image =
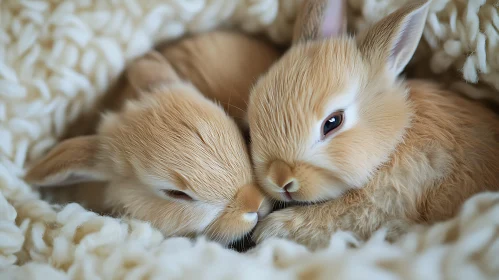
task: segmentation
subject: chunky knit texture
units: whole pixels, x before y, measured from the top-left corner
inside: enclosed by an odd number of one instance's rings
[[[493,193],[478,195],[469,200],[458,217],[450,221],[427,228],[418,228],[393,246],[382,241],[382,231],[364,245],[347,233],[340,232],[333,236],[330,247],[320,252],[311,253],[301,246],[282,240],[270,240],[249,253],[239,254],[202,239],[193,242],[183,238],[164,239],[160,233],[144,222],[101,217],[75,204],[63,206],[51,205],[41,199],[21,179],[27,165],[54,145],[67,124],[83,111],[89,108],[123,70],[128,61],[144,53],[157,43],[191,33],[213,29],[223,24],[234,26],[242,31],[263,33],[276,42],[284,44],[289,42],[295,15],[300,0],[126,0],[122,1],[104,0],[3,0],[0,6],[0,279],[130,279],[155,278],[210,279],[223,277],[242,279],[324,279],[333,276],[338,279],[364,278],[375,279],[499,279],[499,237],[496,229],[499,225],[499,194]],[[418,67],[430,69],[432,74],[453,77],[450,83],[474,97],[490,97],[499,99],[499,61],[496,55],[499,51],[499,21],[497,0],[433,0],[424,36],[413,64]],[[358,31],[410,0],[350,0],[350,19],[354,31]]]

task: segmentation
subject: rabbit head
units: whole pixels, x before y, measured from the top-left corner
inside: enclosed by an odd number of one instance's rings
[[[168,236],[196,236],[202,234],[223,244],[227,244],[246,235],[255,227],[259,216],[267,214],[271,207],[254,183],[250,160],[245,142],[234,121],[228,117],[222,108],[206,98],[192,85],[181,80],[166,60],[159,54],[153,52],[131,63],[127,74],[130,83],[139,92],[139,99],[128,102],[120,112],[104,114],[96,135],[75,137],[62,142],[31,167],[25,179],[34,186],[44,187],[57,186],[83,182],[102,181],[108,182],[105,193],[106,203],[132,217],[150,222]]]
[[[281,201],[317,202],[336,198],[348,190],[360,188],[370,179],[374,172],[395,150],[411,120],[407,89],[398,77],[413,55],[421,37],[429,8],[429,1],[416,1],[399,9],[376,23],[356,38],[346,35],[344,13],[345,1],[334,0],[322,1],[305,1],[296,25],[292,46],[285,54],[266,74],[261,77],[252,90],[248,110],[252,157],[257,178],[260,184],[270,196]]]

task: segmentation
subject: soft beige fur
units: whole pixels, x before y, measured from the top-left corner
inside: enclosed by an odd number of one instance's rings
[[[292,241],[269,239],[250,253],[241,254],[201,239],[194,242],[186,238],[166,238],[147,222],[100,216],[77,204],[60,206],[43,200],[21,178],[25,169],[56,143],[66,127],[81,112],[94,107],[95,103],[108,89],[130,60],[150,50],[156,43],[186,34],[209,30],[226,23],[244,32],[262,32],[276,42],[286,43],[290,41],[296,12],[302,0],[194,0],[102,1],[98,0],[32,1],[1,1],[0,13],[0,279],[287,279],[462,279],[499,279],[497,260],[499,253],[499,238],[496,230],[499,224],[499,194],[495,192],[477,195],[468,200],[459,216],[452,220],[425,228],[424,232],[413,230],[399,244],[388,244],[376,235],[364,244],[341,232],[334,235],[326,250],[312,253]],[[427,69],[424,74],[435,80],[442,81],[436,73],[449,74],[453,81],[462,81],[460,88],[481,92],[476,80],[497,89],[498,65],[496,61],[499,38],[494,24],[498,18],[496,0],[465,1],[461,0],[433,0],[419,51],[421,55],[413,64]],[[411,0],[348,0],[354,30],[360,30]],[[355,249],[349,248],[352,242],[358,245]],[[498,96],[496,89],[491,95]]]
[[[233,31],[219,30],[219,31],[203,33],[184,37],[178,40],[159,45],[156,49],[169,61],[175,71],[181,78],[189,81],[195,85],[203,95],[220,104],[242,129],[247,130],[246,110],[250,88],[259,76],[267,70],[280,56],[282,52],[273,44],[263,39]],[[63,138],[67,138],[85,134],[95,133],[96,125],[100,118],[102,112],[120,110],[126,100],[136,98],[136,92],[123,75],[101,99],[93,109],[82,114],[69,125],[69,129],[65,133]],[[156,69],[148,69],[153,75],[157,73]],[[220,54],[224,55],[221,60]]]
[[[367,238],[380,227],[387,226],[390,230],[388,238],[394,239],[406,230],[407,225],[417,223],[432,223],[452,218],[466,199],[479,192],[499,189],[499,119],[487,108],[424,81],[405,81],[398,76],[412,57],[422,33],[429,5],[429,1],[414,1],[384,18],[354,39],[335,32],[336,38],[324,38],[320,32],[311,33],[307,28],[304,43],[300,39],[257,83],[251,94],[248,114],[252,143],[252,153],[257,177],[267,193],[277,200],[311,203],[326,201],[315,205],[291,207],[271,214],[258,225],[254,237],[259,242],[271,237],[286,237],[314,248],[325,246],[331,233],[337,230],[351,230],[363,238]],[[324,23],[330,5],[340,5],[339,1],[329,1],[323,7],[323,15],[308,19],[318,30],[329,24],[338,31],[342,30],[342,18]],[[343,122],[336,130],[326,136],[322,135],[322,124],[335,112],[343,116]],[[309,1],[304,6],[321,5],[321,1]]]
[[[184,39],[170,46],[164,48],[160,51],[172,64],[181,77],[189,80],[206,96],[212,100],[220,103],[227,112],[243,129],[247,129],[246,115],[250,89],[262,73],[266,72],[271,65],[278,59],[282,51],[262,39],[257,39],[240,33],[219,31],[198,35],[193,39]]]
[[[259,217],[268,213],[270,205],[253,182],[253,174],[245,141],[236,124],[223,109],[212,101],[220,99],[226,110],[230,109],[231,100],[244,105],[252,82],[277,56],[278,52],[268,45],[244,35],[225,32],[214,32],[188,38],[162,49],[169,61],[159,53],[154,51],[132,63],[127,72],[128,83],[120,88],[120,100],[125,101],[125,106],[114,113],[106,113],[99,124],[95,135],[72,137],[58,145],[29,170],[26,180],[32,184],[44,187],[94,181],[105,181],[101,183],[90,183],[61,187],[72,200],[84,203],[93,211],[106,212],[111,210],[150,222],[168,236],[195,236],[202,234],[223,244],[228,244],[243,237],[253,229]],[[229,51],[234,60],[223,68],[212,53]],[[185,78],[206,91],[206,97]],[[183,73],[183,78],[172,68],[170,61]],[[258,62],[247,68],[249,57]],[[235,117],[242,115],[238,112],[231,115]],[[98,110],[92,113],[94,117],[98,115]],[[195,50],[196,54],[187,55]]]

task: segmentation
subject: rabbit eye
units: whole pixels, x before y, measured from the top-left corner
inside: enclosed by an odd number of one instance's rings
[[[324,122],[322,126],[322,139],[331,134],[335,131],[339,129],[343,123],[344,119],[344,112],[340,111],[332,114],[327,117]]]
[[[189,201],[193,200],[192,197],[185,193],[181,191],[173,190],[166,190],[166,189],[162,191],[168,196],[175,199],[185,200]]]

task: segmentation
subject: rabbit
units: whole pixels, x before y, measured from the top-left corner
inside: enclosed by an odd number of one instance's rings
[[[456,214],[464,201],[471,196],[482,191],[497,191],[499,187],[499,118],[491,110],[428,81],[404,79],[401,74],[413,55],[421,38],[431,1],[414,1],[396,10],[354,37],[347,35],[345,20],[346,2],[334,0],[304,1],[295,29],[292,46],[255,84],[250,94],[248,114],[252,158],[257,182],[269,197],[282,202],[290,202],[294,205],[267,215],[257,226],[252,236],[257,244],[269,238],[287,238],[314,250],[327,246],[332,234],[337,231],[348,231],[365,241],[377,230],[386,229],[386,240],[393,243],[415,225],[426,225],[446,220]]]
[[[234,118],[236,122],[245,133],[248,129],[246,115],[250,89],[258,77],[268,69],[280,56],[283,52],[277,46],[266,41],[262,38],[257,38],[238,32],[220,30],[194,36],[188,39],[184,39],[161,50],[162,54],[167,58],[181,77],[190,81],[206,96],[210,99],[220,103],[230,116]]]
[[[254,181],[251,163],[244,139],[233,119],[229,117],[222,107],[203,95],[195,86],[181,78],[166,59],[154,50],[132,62],[127,70],[126,76],[139,97],[128,101],[120,111],[104,114],[95,134],[75,137],[64,140],[28,169],[25,180],[34,187],[43,189],[58,186],[64,186],[69,189],[80,186],[80,194],[100,200],[95,205],[107,207],[118,213],[149,222],[167,236],[182,236],[193,237],[202,235],[223,245],[228,245],[246,236],[255,226],[259,218],[265,216],[270,210],[270,205]]]
[[[282,49],[265,39],[230,30],[217,30],[183,37],[175,41],[171,41],[157,46],[156,50],[166,58],[180,77],[193,83],[201,93],[211,100],[219,103],[236,122],[245,135],[248,136],[248,130],[246,118],[246,111],[250,88],[259,76],[269,68],[283,53]],[[82,115],[74,121],[74,125],[70,125],[63,138],[68,138],[85,134],[94,134],[96,126],[103,111],[119,111],[125,101],[136,98],[136,92],[129,84],[124,75],[92,110]]]

